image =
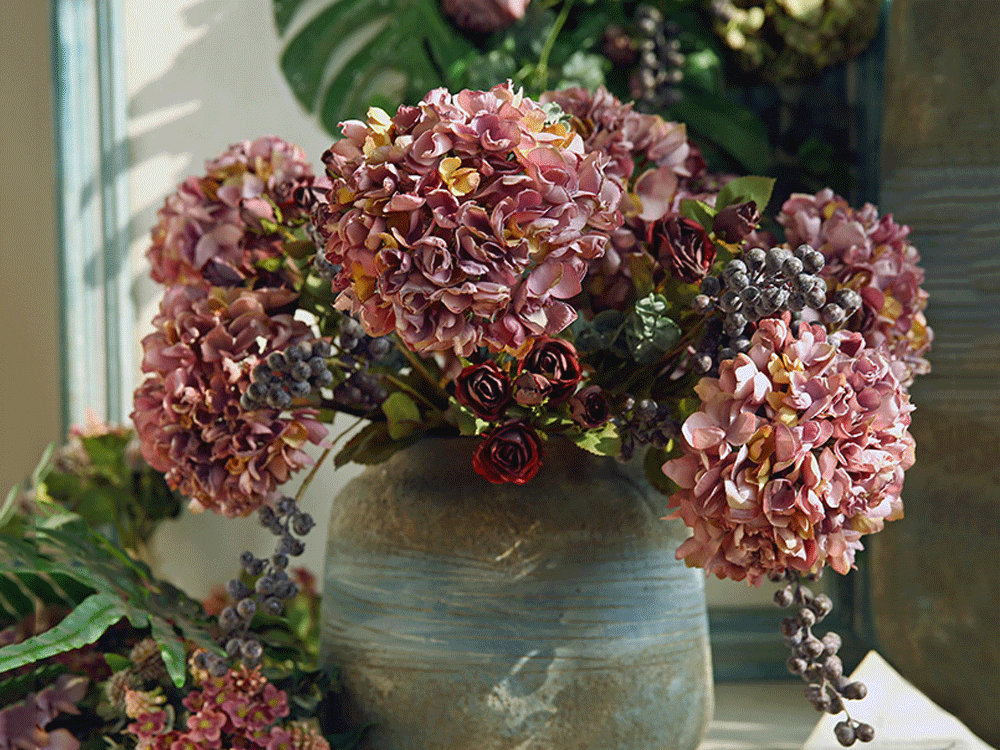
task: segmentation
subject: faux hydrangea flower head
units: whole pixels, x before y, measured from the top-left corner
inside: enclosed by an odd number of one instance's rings
[[[261,260],[281,257],[281,247],[265,225],[295,222],[305,215],[296,200],[297,189],[313,184],[313,173],[301,148],[273,136],[233,144],[219,156],[206,162],[206,175],[186,179],[159,211],[160,220],[152,231],[152,245],[147,251],[153,279],[163,284],[238,285],[248,278],[256,278],[261,274],[256,265]]]
[[[914,376],[929,372],[931,366],[923,356],[931,345],[933,334],[924,314],[929,294],[920,287],[925,279],[918,251],[908,240],[909,227],[897,224],[890,215],[880,216],[875,205],[867,204],[860,210],[853,209],[830,189],[825,189],[814,195],[795,194],[785,203],[777,220],[785,227],[791,247],[806,242],[824,253],[827,262],[822,274],[827,280],[831,291],[847,287],[859,293],[864,303],[863,314],[856,317],[853,326],[862,333],[868,346],[885,346],[890,355],[905,365],[904,381],[909,383]]]
[[[711,243],[698,251],[706,262],[690,263],[682,243],[675,241],[680,201],[689,197],[714,202],[715,193],[704,186],[711,181],[699,152],[687,139],[685,125],[635,111],[631,103],[623,103],[602,87],[592,93],[580,87],[543,94],[543,101],[555,103],[572,118],[573,125],[584,137],[587,148],[610,156],[612,172],[627,185],[621,206],[625,224],[613,234],[609,248],[602,258],[592,262],[585,284],[595,308],[624,308],[633,292],[632,268],[635,263],[643,264],[659,280],[667,273],[682,276],[685,281],[699,281],[715,257]]]
[[[562,122],[552,122],[543,108],[506,83],[487,92],[466,90],[453,95],[442,89],[432,91],[418,106],[402,106],[393,117],[378,109],[370,110],[367,123],[348,121],[342,127],[345,138],[335,143],[323,158],[333,184],[325,227],[327,260],[341,266],[333,287],[340,292],[336,306],[357,313],[370,334],[383,335],[395,330],[408,347],[419,352],[446,351],[468,357],[478,346],[513,352],[524,351],[534,337],[558,333],[576,318],[574,309],[565,301],[579,293],[588,262],[603,255],[609,234],[620,225],[621,180],[607,168],[608,156],[586,150],[581,137]]]
[[[271,353],[313,338],[309,327],[280,310],[295,299],[290,291],[275,289],[250,290],[175,286],[167,290],[153,324],[156,330],[144,339],[143,371],[150,375],[136,391],[133,417],[147,463],[163,473],[171,487],[189,496],[195,509],[210,509],[227,516],[246,515],[270,500],[277,487],[311,461],[302,448],[307,442],[319,443],[327,433],[310,409],[298,407],[286,412],[270,408],[244,409],[239,401],[251,382],[251,370]]]
[[[852,566],[862,535],[879,531],[886,521],[901,517],[903,472],[915,462],[915,443],[908,431],[912,406],[884,351],[867,347],[859,333],[843,331],[828,336],[822,326],[802,324],[795,334],[782,319],[763,319],[753,337],[751,350],[721,364],[718,378],[703,378],[696,387],[702,406],[685,421],[682,430],[683,456],[665,463],[663,472],[682,488],[669,501],[694,534],[678,548],[677,556],[718,576],[758,585],[768,573],[816,571],[826,563],[842,574]]]

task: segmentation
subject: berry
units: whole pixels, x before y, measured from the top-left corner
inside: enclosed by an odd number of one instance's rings
[[[845,747],[853,745],[857,738],[855,729],[851,722],[846,720],[837,723],[833,731],[838,742]]]
[[[829,303],[822,308],[821,315],[824,322],[831,326],[835,327],[841,325],[844,321],[846,317],[844,309],[835,303]]]
[[[743,258],[745,262],[750,270],[760,270],[765,265],[766,253],[762,248],[751,248],[744,253]]]
[[[237,603],[236,610],[237,614],[242,618],[248,620],[252,618],[256,611],[256,602],[252,599],[244,598]]]
[[[850,700],[860,700],[866,697],[867,693],[867,688],[865,684],[858,681],[854,681],[845,685],[841,691],[841,694],[846,698]]]
[[[774,601],[777,606],[783,607],[787,607],[791,605],[793,600],[792,592],[790,587],[786,587],[775,592]]]
[[[702,281],[700,287],[700,291],[705,295],[709,297],[717,296],[721,290],[721,283],[719,278],[715,276],[706,276]]]
[[[861,307],[862,301],[860,294],[848,288],[842,288],[835,293],[834,302],[845,310],[846,313],[851,314]]]
[[[712,300],[705,294],[700,294],[695,296],[692,302],[692,307],[697,313],[704,314],[711,310],[713,306]],[[714,277],[705,277],[709,279]]]
[[[871,725],[862,722],[857,724],[855,728],[856,737],[859,741],[867,743],[872,741],[875,736],[875,730]]]
[[[273,616],[280,616],[284,608],[284,605],[281,599],[272,596],[264,600],[263,607],[266,613]]]

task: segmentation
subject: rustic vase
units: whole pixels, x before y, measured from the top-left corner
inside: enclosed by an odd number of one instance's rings
[[[665,499],[644,478],[640,467],[592,456],[561,440],[548,441],[542,471],[525,486],[489,484],[470,468],[475,439],[426,439],[362,473],[339,494],[332,509],[323,595],[323,658],[342,672],[347,713],[352,722],[372,724],[363,748],[389,750],[694,750],[704,735],[714,705],[702,574],[673,558],[687,531],[679,521],[664,521]]]

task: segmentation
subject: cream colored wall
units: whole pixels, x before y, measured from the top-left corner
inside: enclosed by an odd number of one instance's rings
[[[49,3],[38,0],[6,0],[0,31],[0,87],[4,103],[0,121],[0,206],[3,227],[0,231],[0,488],[2,497],[11,485],[22,480],[32,468],[46,445],[59,437],[60,428],[60,400],[58,340],[55,201],[53,171],[52,90],[50,72],[50,40]]]

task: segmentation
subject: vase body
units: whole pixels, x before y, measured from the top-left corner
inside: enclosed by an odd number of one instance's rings
[[[688,534],[679,521],[664,521],[665,499],[641,476],[641,468],[586,454],[568,442],[549,440],[542,471],[524,486],[492,485],[473,472],[471,461],[476,440],[459,438],[424,440],[363,473],[340,492],[332,508],[323,595],[323,658],[342,672],[347,713],[354,722],[373,724],[363,748],[390,750],[694,750],[703,736],[712,712],[711,672],[702,574],[674,560],[674,551]]]

